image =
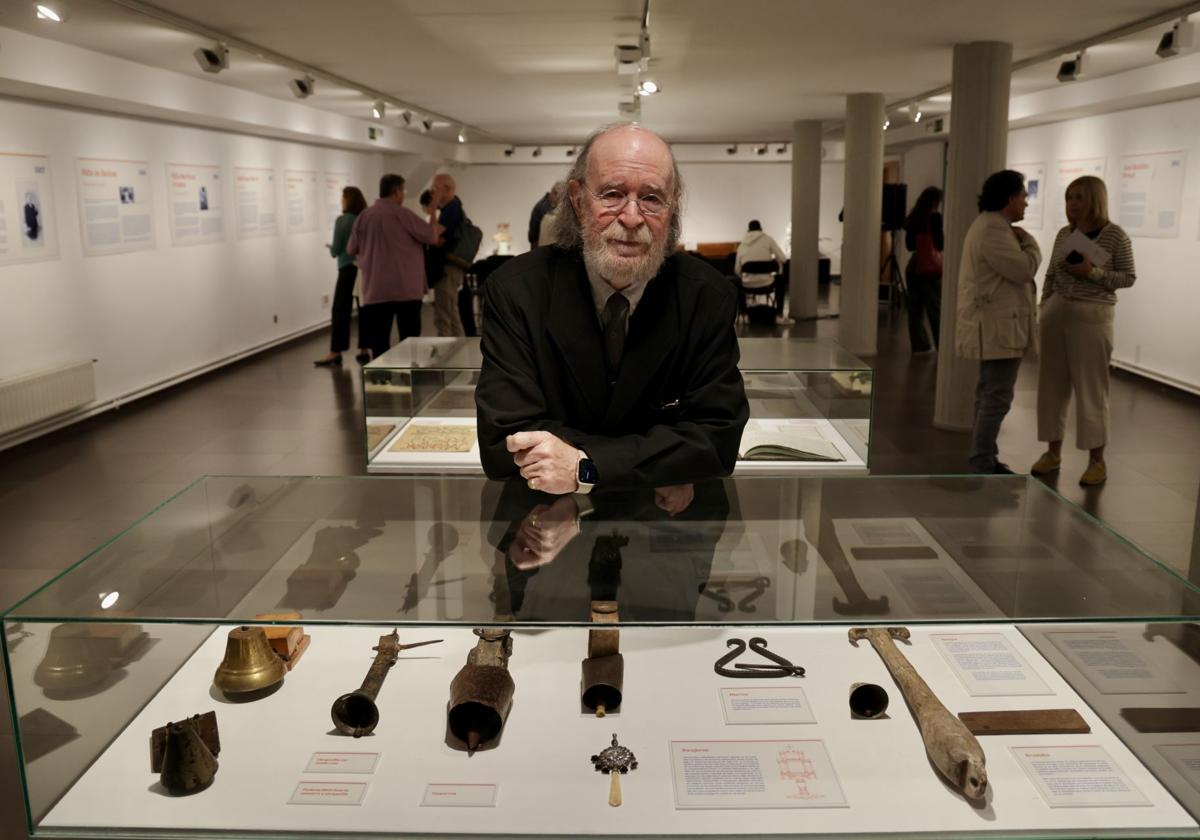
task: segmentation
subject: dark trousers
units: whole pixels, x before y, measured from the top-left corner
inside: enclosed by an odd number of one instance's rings
[[[474,293],[470,285],[465,280],[458,294],[457,305],[465,336],[477,336],[477,331],[474,310]]]
[[[369,347],[373,358],[377,358],[387,351],[391,345],[391,336],[393,321],[397,324],[400,340],[413,336],[419,336],[421,332],[421,313],[422,301],[387,302],[365,305],[360,308],[360,330],[367,333]]]
[[[915,274],[910,267],[907,274],[908,298],[908,324],[911,348],[913,352],[922,352],[930,349],[930,344],[925,329],[924,320],[928,318],[934,348],[938,347],[940,328],[941,287],[941,277]]]
[[[976,395],[972,442],[969,464],[972,472],[987,474],[994,472],[998,459],[997,439],[1003,421],[1010,409],[1014,394],[1014,388],[1021,363],[1021,358],[981,360]]]
[[[330,350],[335,353],[345,352],[350,347],[350,325],[353,308],[353,291],[357,274],[357,267],[352,264],[339,269],[333,298],[331,318],[332,326]],[[365,331],[360,322],[358,347],[362,349],[368,346]]]

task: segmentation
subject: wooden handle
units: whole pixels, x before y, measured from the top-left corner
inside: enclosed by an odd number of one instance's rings
[[[610,773],[611,778],[610,789],[608,804],[613,807],[618,807],[622,805],[622,799],[620,783],[620,772],[614,771]]]

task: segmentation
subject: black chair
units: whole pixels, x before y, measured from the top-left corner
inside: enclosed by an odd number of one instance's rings
[[[778,311],[776,304],[783,289],[784,275],[780,265],[774,260],[762,260],[743,263],[738,277],[740,298],[739,303],[739,315],[752,323],[775,324],[775,317]],[[744,278],[748,275],[772,275],[772,282],[768,285],[749,288],[744,285]]]
[[[482,301],[482,287],[491,273],[513,257],[510,255],[492,255],[474,263],[464,274],[464,282],[459,302],[460,316],[463,320],[465,333],[469,336],[478,335],[483,320]]]

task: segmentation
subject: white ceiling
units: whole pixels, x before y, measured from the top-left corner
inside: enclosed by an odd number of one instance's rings
[[[652,0],[650,23],[653,60],[650,72],[664,92],[642,100],[642,121],[676,142],[764,141],[788,138],[792,119],[842,119],[845,94],[873,91],[895,102],[949,83],[953,44],[984,39],[1012,42],[1016,62],[1180,6],[1179,0],[806,0]],[[643,0],[285,0],[153,0],[159,8],[451,118],[434,133],[450,138],[460,121],[473,129],[467,137],[515,143],[574,143],[598,125],[617,119],[616,103],[629,86],[616,75],[613,46],[637,42]],[[194,76],[202,75],[190,53],[209,40],[174,29],[107,0],[68,0],[69,20],[59,26],[35,19],[32,1],[4,0],[0,7],[0,25]],[[299,74],[234,49],[230,69],[208,79],[288,99],[287,80]],[[1091,50],[1091,75],[1103,75],[1158,60],[1153,53],[1161,27]],[[369,97],[319,81],[310,105],[356,116],[369,113]],[[1056,59],[1015,74],[1013,95],[1055,85]]]

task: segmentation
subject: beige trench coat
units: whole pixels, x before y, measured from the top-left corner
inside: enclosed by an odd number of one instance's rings
[[[958,303],[956,333],[956,350],[960,357],[983,360],[1017,358],[1037,350],[1035,273],[1041,261],[1040,249],[1030,233],[1011,225],[1000,212],[983,212],[974,221],[966,234],[958,278]]]

